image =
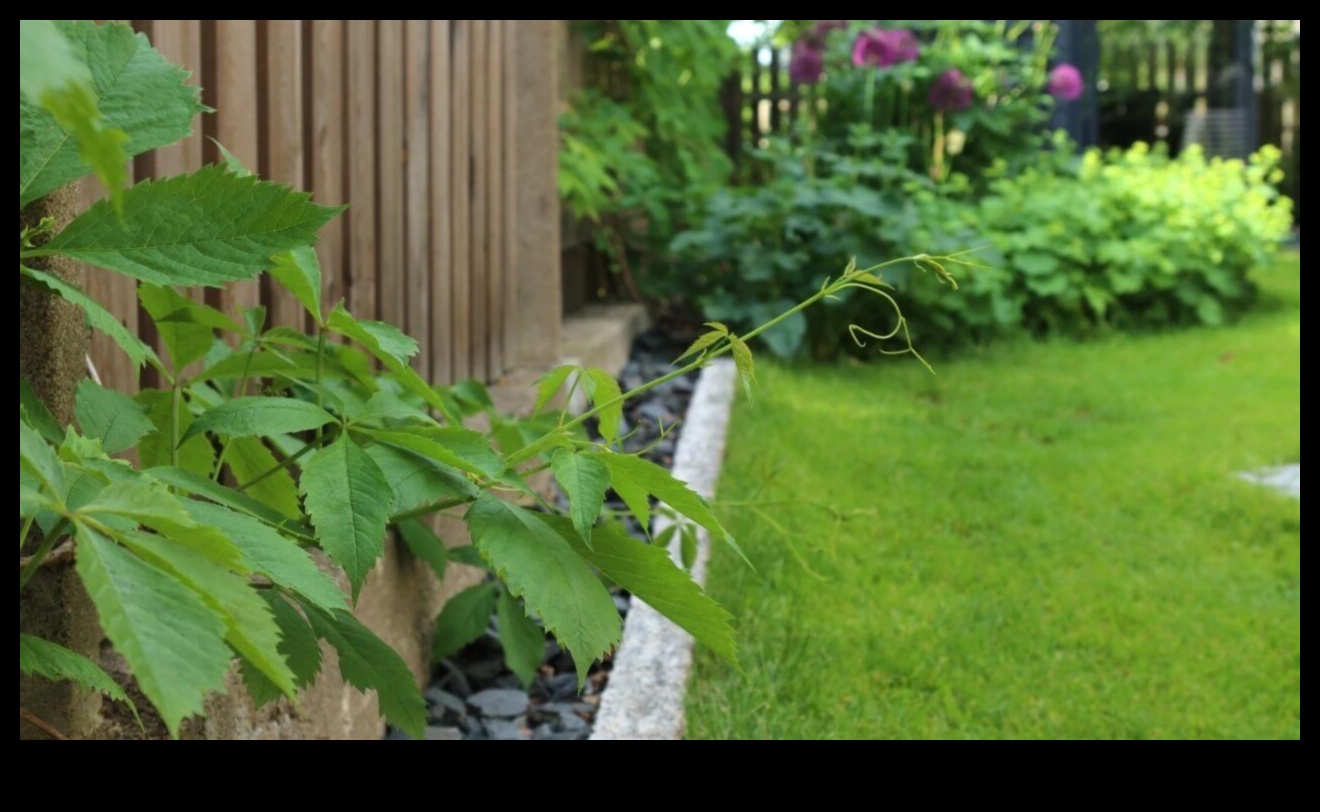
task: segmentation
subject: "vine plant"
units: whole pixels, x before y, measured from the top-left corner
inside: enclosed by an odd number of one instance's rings
[[[202,107],[184,71],[166,62],[143,37],[120,23],[22,21],[20,31],[20,208],[91,171],[102,177],[110,193],[61,229],[46,221],[20,233],[20,285],[36,285],[77,306],[137,364],[155,368],[163,387],[130,397],[85,379],[77,388],[76,425],[63,426],[20,379],[20,592],[41,566],[72,557],[104,630],[171,735],[197,713],[237,660],[247,689],[258,705],[298,694],[322,669],[321,640],[336,650],[344,680],[362,690],[376,690],[384,717],[416,738],[425,728],[425,705],[407,665],[350,611],[392,531],[441,576],[450,561],[489,570],[496,577],[452,600],[437,625],[437,654],[454,651],[481,633],[492,609],[499,611],[510,665],[530,682],[541,659],[544,626],[583,668],[620,642],[620,619],[602,577],[645,599],[736,666],[731,618],[670,557],[663,538],[637,543],[602,506],[612,488],[646,528],[657,501],[737,549],[706,501],[665,470],[619,449],[623,403],[729,353],[750,385],[755,371],[746,341],[815,302],[856,287],[887,297],[879,277],[853,267],[785,315],[741,337],[716,324],[695,343],[670,375],[626,393],[602,370],[562,367],[540,381],[535,416],[519,421],[497,415],[486,390],[472,381],[450,388],[429,385],[409,365],[418,345],[391,325],[356,318],[341,305],[323,308],[315,232],[338,213],[299,192],[254,178],[233,160],[189,174],[122,187],[124,159],[186,136]],[[138,280],[142,309],[153,320],[165,351],[159,355],[77,287],[31,265],[57,254]],[[266,273],[304,304],[314,332],[267,326],[262,308],[227,314],[181,293],[181,287],[217,287]],[[77,683],[132,705],[125,690],[95,663],[50,641],[20,633],[20,671]],[[446,550],[427,520],[442,514],[457,514],[469,529],[473,546]],[[567,515],[553,515],[526,479],[548,469],[569,496]],[[576,418],[549,407],[565,389],[582,389],[592,406]],[[348,593],[316,563],[317,550],[342,570]],[[594,419],[603,441],[589,440],[584,427]],[[919,264],[943,272],[940,258],[920,257]],[[484,413],[485,434],[465,425]],[[500,498],[513,493],[539,511]],[[22,718],[51,728],[21,708]]]

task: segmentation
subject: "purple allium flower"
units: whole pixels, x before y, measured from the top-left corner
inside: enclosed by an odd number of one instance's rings
[[[950,69],[939,76],[932,85],[929,95],[929,103],[938,110],[949,112],[965,110],[971,106],[974,98],[974,91],[971,83],[962,72],[956,69]]]
[[[855,67],[869,66],[884,68],[903,63],[916,61],[920,54],[920,44],[914,33],[907,29],[893,30],[875,28],[859,34],[854,46],[852,58]]]
[[[791,81],[796,84],[816,84],[821,80],[824,69],[823,53],[806,41],[799,41],[794,46],[788,70]]]
[[[1059,101],[1070,102],[1079,98],[1083,95],[1085,88],[1083,77],[1079,69],[1072,65],[1064,63],[1057,66],[1050,73],[1047,85],[1047,92]]]

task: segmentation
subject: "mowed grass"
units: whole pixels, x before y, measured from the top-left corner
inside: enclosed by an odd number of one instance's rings
[[[745,677],[701,651],[688,703],[692,739],[1048,738],[1300,738],[1301,632],[1300,503],[1237,480],[1240,470],[1300,460],[1300,268],[1297,254],[1260,276],[1266,298],[1258,312],[1232,327],[1113,338],[1089,343],[1021,343],[936,362],[937,377],[903,358],[870,365],[792,368],[763,364],[755,403],[739,405],[720,493],[724,516],[756,566],[752,571],[725,548],[714,554],[708,590],[737,616]],[[849,514],[843,522],[810,502]],[[762,506],[766,519],[738,502]]]

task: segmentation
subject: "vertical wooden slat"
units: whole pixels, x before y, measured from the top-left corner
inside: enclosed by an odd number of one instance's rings
[[[307,77],[310,81],[307,97],[306,132],[305,137],[307,162],[304,173],[316,200],[321,205],[341,205],[345,200],[345,157],[344,152],[346,119],[344,109],[346,63],[345,58],[344,20],[312,20],[310,24]],[[325,305],[328,309],[345,297],[345,215],[333,220],[323,228],[317,248],[323,272]]]
[[[151,41],[167,60],[182,66],[191,73],[190,84],[197,84],[201,79],[203,67],[201,20],[154,20],[152,24]],[[201,131],[201,121],[196,121],[191,136],[178,143],[157,149],[154,154],[156,176],[165,177],[195,171],[203,164],[203,139]]]
[[[204,57],[207,69],[203,84],[205,101],[218,112],[207,117],[207,131],[248,167],[255,170],[260,164],[258,113],[258,63],[256,22],[252,20],[207,20],[203,30]],[[231,311],[238,307],[251,308],[261,303],[258,282],[234,283],[219,291],[208,291],[208,300],[214,305]],[[215,162],[218,158],[214,145],[208,142],[203,145],[208,161]]]
[[[487,277],[489,236],[487,229],[487,202],[489,186],[488,146],[486,135],[488,101],[486,62],[488,22],[484,20],[473,20],[470,37],[471,45],[472,106],[470,119],[473,175],[471,201],[472,258],[471,263],[471,376],[484,382],[489,379],[487,350],[488,344]]]
[[[376,284],[377,247],[376,198],[376,22],[371,20],[349,20],[347,24],[347,139],[345,144],[348,186],[347,193],[350,206],[347,227],[350,236],[348,254],[348,296],[352,312],[359,318],[378,318]]]
[[[452,245],[451,337],[453,362],[452,371],[455,381],[471,377],[471,248],[471,131],[471,21],[454,19],[451,23],[452,40],[451,147]]]
[[[518,237],[517,203],[518,183],[517,143],[514,136],[517,131],[517,98],[515,84],[517,52],[515,41],[517,21],[504,21],[502,54],[504,77],[503,165],[504,173],[503,191],[505,216],[503,257],[504,269],[504,334],[503,347],[506,368],[514,366],[517,341],[518,261],[517,251]]]
[[[378,92],[378,210],[379,256],[377,269],[380,318],[393,325],[402,326],[406,321],[405,298],[404,146],[405,130],[404,113],[403,20],[379,20],[378,25],[378,61],[379,69]]]
[[[451,145],[452,141],[451,98],[452,67],[451,56],[451,20],[431,20],[431,45],[431,182],[430,216],[431,234],[431,268],[430,323],[432,377],[436,383],[449,384],[454,381],[452,349],[452,288],[453,282],[452,221]]]
[[[262,20],[259,31],[262,46],[261,97],[262,152],[261,173],[265,178],[299,188],[304,187],[303,126],[302,28],[300,20]],[[295,297],[267,275],[263,280],[266,287],[264,299],[270,310],[270,324],[301,328],[305,322],[304,310]]]
[[[782,115],[780,106],[781,100],[781,50],[776,47],[771,49],[770,78],[770,131],[777,135],[781,131]]]
[[[504,21],[494,19],[488,23],[487,68],[488,79],[487,136],[488,149],[487,218],[487,269],[488,355],[487,379],[493,381],[505,371],[504,346],[504,213],[503,112],[504,98],[503,75],[503,35]]]
[[[405,57],[406,183],[406,295],[407,331],[420,345],[415,366],[426,380],[432,379],[430,327],[430,234],[428,205],[430,201],[429,142],[431,92],[429,65],[429,20],[410,20],[405,23]]]

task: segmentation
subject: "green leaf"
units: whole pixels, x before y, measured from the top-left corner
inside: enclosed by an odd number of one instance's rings
[[[40,157],[40,143],[54,144],[61,134],[75,138],[80,157],[98,176],[115,201],[119,200],[127,175],[125,165],[128,157],[121,146],[129,137],[120,130],[105,126],[93,90],[92,76],[80,53],[61,32],[57,24],[48,20],[20,20],[20,200],[24,194],[24,180],[33,171],[42,169],[28,162]]]
[[[433,660],[437,662],[458,652],[482,636],[488,627],[491,614],[495,611],[496,587],[495,583],[483,583],[463,591],[446,602],[437,621],[433,645]]]
[[[140,183],[124,192],[122,219],[104,201],[96,203],[39,250],[36,255],[61,254],[154,284],[222,286],[230,282],[253,278],[268,267],[271,254],[314,243],[317,231],[341,210],[313,205],[308,194],[252,178],[239,178],[211,165],[193,174]]]
[[[186,503],[187,512],[198,522],[223,532],[241,552],[243,561],[253,572],[267,577],[274,583],[327,610],[335,610],[347,608],[346,597],[331,577],[321,570],[305,550],[267,525],[257,520],[218,505],[190,501]]]
[[[568,450],[561,450],[552,458],[552,469],[556,480],[564,490],[570,500],[570,513],[574,526],[585,543],[590,546],[592,530],[600,514],[610,482],[609,471],[599,459],[593,456],[578,454]]]
[[[545,633],[526,613],[522,605],[506,591],[501,590],[498,602],[498,612],[500,639],[504,652],[507,666],[520,680],[526,689],[530,689],[536,678],[545,656]]]
[[[571,375],[580,368],[570,365],[566,365],[555,369],[541,378],[537,383],[538,394],[533,412],[540,412],[555,396],[563,387]]]
[[[236,333],[242,332],[234,323],[218,311],[196,302],[168,287],[148,284],[139,285],[138,295],[143,307],[152,318],[162,341],[169,352],[175,370],[179,370],[205,357],[216,341],[214,329],[224,329]]]
[[[169,732],[176,737],[181,721],[203,711],[203,700],[209,692],[222,689],[232,659],[224,638],[224,620],[194,592],[169,575],[141,560],[82,523],[77,526],[78,546],[76,569],[92,600],[105,633],[130,666],[141,690],[158,710]]]
[[[233,174],[240,177],[248,177],[254,175],[235,155],[215,138],[210,138],[211,142],[216,146],[220,154],[224,168]],[[254,332],[258,331],[254,328]]]
[[[131,532],[118,536],[119,540],[149,563],[166,572],[193,589],[225,621],[225,640],[287,697],[295,694],[294,676],[279,651],[280,633],[269,605],[246,580],[215,559],[156,535]]]
[[[446,427],[442,428],[421,428],[393,431],[370,430],[362,432],[378,442],[417,454],[440,463],[477,475],[497,479],[503,475],[506,469],[504,461],[492,448],[486,436],[468,429]]]
[[[45,287],[65,300],[83,310],[90,326],[108,336],[126,353],[135,366],[140,367],[149,360],[156,365],[160,363],[154,351],[99,304],[79,290],[56,277],[24,266],[20,266],[21,274]]]
[[[471,414],[484,413],[495,414],[495,405],[487,388],[479,381],[468,379],[457,383],[450,387],[451,391],[460,403],[466,413]]]
[[[704,334],[694,341],[684,353],[675,360],[674,364],[677,365],[690,357],[700,355],[726,337],[727,332],[722,332],[715,330]]]
[[[578,666],[579,684],[585,683],[588,666],[614,648],[620,640],[621,624],[613,600],[592,570],[564,539],[535,514],[484,493],[469,511],[466,518],[475,546],[515,597],[522,598],[528,611],[540,617],[548,631],[571,653]]]
[[[94,501],[78,509],[82,516],[99,519],[111,525],[115,516],[146,526],[184,546],[203,554],[209,558],[235,567],[241,559],[240,549],[219,530],[195,522],[176,495],[154,489],[140,481],[130,480],[116,483],[100,491]]]
[[[60,498],[64,496],[64,480],[63,467],[58,458],[54,449],[33,429],[20,420],[20,468],[35,478],[46,492]]]
[[[376,443],[365,449],[379,467],[394,491],[394,511],[399,512],[409,511],[421,505],[452,498],[474,498],[480,490],[465,476],[453,468],[387,445]]]
[[[426,722],[426,704],[416,684],[414,675],[398,654],[346,611],[331,612],[304,604],[304,609],[314,631],[338,652],[340,670],[346,682],[364,691],[375,690],[378,695],[381,711],[387,720],[414,739],[423,738]]]
[[[448,549],[448,558],[451,562],[483,570],[488,570],[489,568],[487,564],[475,547],[468,545]]]
[[[83,656],[66,648],[34,636],[20,633],[20,671],[27,675],[37,674],[53,681],[71,681],[87,689],[102,692],[112,699],[127,704],[136,719],[138,714],[136,706],[118,683],[100,667]]]
[[[307,510],[317,530],[317,537],[326,553],[345,570],[351,583],[355,602],[367,575],[383,553],[386,527],[392,511],[393,492],[379,468],[368,454],[345,434],[335,443],[317,452],[305,466],[301,482]]]
[[[439,579],[444,580],[448,557],[444,544],[429,527],[417,520],[410,520],[399,524],[398,528],[400,535],[414,556],[429,565]]]
[[[289,398],[273,397],[246,397],[226,402],[206,412],[191,425],[183,440],[208,432],[232,438],[266,436],[314,430],[335,421],[334,416],[314,404]]]
[[[610,444],[617,442],[623,417],[623,408],[622,393],[614,376],[599,369],[585,369],[587,394],[598,408],[602,407],[599,413],[599,430],[602,437]]]
[[[753,390],[755,383],[755,372],[754,359],[751,351],[747,344],[739,336],[729,335],[732,348],[732,354],[742,383],[749,399],[753,396]]]
[[[186,85],[187,71],[165,61],[142,34],[136,34],[125,24],[95,25],[89,21],[58,21],[57,25],[91,72],[91,90],[81,107],[99,112],[103,130],[120,130],[119,137],[127,137],[125,153],[130,157],[179,140],[191,134],[193,117],[202,110],[197,87]],[[76,140],[70,137],[67,117],[56,113],[21,109],[20,120],[20,207],[88,173],[89,165]],[[96,153],[107,159],[112,154]],[[120,153],[121,172],[124,153]]]
[[[32,426],[44,439],[54,444],[59,444],[64,441],[66,433],[63,427],[46,406],[37,396],[26,379],[20,377],[20,410],[26,416],[28,424]]]
[[[452,406],[423,380],[409,364],[409,359],[418,352],[416,342],[392,326],[383,323],[356,319],[340,303],[326,323],[329,330],[350,339],[364,347],[393,373],[405,387],[447,418],[451,423],[460,424],[462,419],[453,412]]]
[[[274,527],[281,527],[285,522],[284,518],[272,509],[246,495],[211,480],[209,473],[204,476],[169,466],[152,467],[146,471],[146,475],[183,493],[197,495],[245,515],[253,516]]]
[[[63,90],[71,86],[91,87],[91,75],[82,59],[52,20],[20,20],[20,93],[32,102],[40,102],[45,92]]]
[[[649,492],[645,487],[624,476],[611,476],[611,487],[625,503],[642,528],[645,533],[650,534],[651,526],[651,506]]]
[[[76,412],[77,419],[84,436],[100,441],[107,454],[114,454],[135,446],[142,437],[156,430],[145,409],[127,395],[106,389],[89,379],[84,379],[77,387]]]
[[[321,311],[322,272],[315,249],[309,246],[304,246],[276,254],[272,258],[271,276],[281,285],[291,292],[306,309],[318,325],[323,324]]]
[[[693,491],[683,482],[674,478],[669,471],[648,461],[632,456],[607,452],[602,452],[597,455],[609,469],[612,482],[617,492],[621,482],[627,482],[652,494],[678,512],[692,519],[709,531],[713,539],[724,541],[746,561],[746,556],[733,538],[723,527],[703,497]]]
[[[710,598],[688,573],[676,566],[667,549],[661,546],[642,543],[629,535],[619,522],[605,523],[596,529],[594,548],[588,548],[578,539],[569,522],[554,516],[549,521],[578,553],[611,580],[648,604],[692,635],[719,656],[738,667],[738,663],[731,615]]]
[[[259,437],[233,438],[229,443],[229,453],[225,459],[237,483],[248,483],[276,468],[277,462],[274,455],[264,444]],[[245,490],[248,495],[290,519],[297,519],[302,515],[297,485],[287,468],[271,474]]]
[[[138,394],[137,401],[144,406],[156,431],[143,438],[138,447],[141,462],[144,469],[170,465],[173,458],[171,450],[171,413],[173,409],[173,399],[170,391],[156,390],[144,390]],[[201,476],[210,477],[216,465],[216,452],[210,441],[205,436],[195,436],[180,443],[178,451],[178,466],[182,469]],[[178,429],[181,435],[187,432],[195,418],[186,404],[181,404],[178,413]]]
[[[316,636],[307,621],[284,596],[268,593],[265,597],[271,608],[281,632],[280,652],[285,656],[295,678],[295,684],[301,689],[312,684],[320,672],[322,664],[322,652]]]

